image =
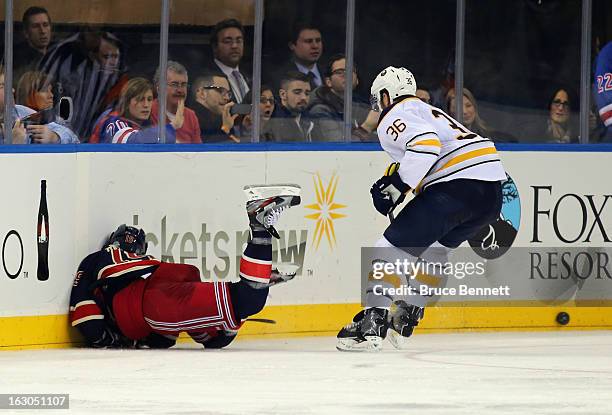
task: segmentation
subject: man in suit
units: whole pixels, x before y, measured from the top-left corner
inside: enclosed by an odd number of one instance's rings
[[[214,59],[214,64],[206,71],[226,78],[229,82],[232,94],[232,100],[237,103],[242,103],[243,99],[250,89],[250,81],[243,71],[239,66],[244,54],[244,29],[241,23],[235,19],[227,19],[217,23],[213,29],[211,35],[211,43]]]
[[[312,91],[325,83],[323,73],[320,69],[318,64],[323,52],[323,44],[321,32],[315,25],[304,22],[299,22],[293,27],[291,39],[288,44],[291,54],[290,60],[277,71],[273,85],[280,88],[280,82],[286,73],[292,71],[297,71],[303,73],[307,77]]]

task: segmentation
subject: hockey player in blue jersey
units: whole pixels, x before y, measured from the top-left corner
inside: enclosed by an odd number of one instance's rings
[[[595,93],[596,102],[600,118],[606,129],[603,137],[603,141],[608,142],[612,142],[612,42],[608,42],[601,50],[596,60],[594,93]]]
[[[382,147],[393,160],[385,175],[374,183],[370,191],[374,206],[380,214],[387,216],[403,201],[410,191],[417,195],[401,209],[375,245],[383,255],[380,259],[388,262],[401,254],[416,260],[432,253],[443,256],[499,217],[502,203],[501,183],[507,176],[493,142],[470,131],[443,111],[424,102],[415,96],[417,85],[412,73],[404,68],[388,67],[378,74],[371,87],[373,105],[381,112],[377,132]],[[390,339],[395,346],[399,346],[403,338],[409,337],[423,315],[423,309],[428,299],[418,296],[411,296],[398,300],[390,296],[376,295],[370,279],[366,295],[366,308],[357,314],[351,323],[339,330],[337,346],[338,350],[379,350],[389,328],[392,334]],[[397,280],[408,275],[390,275]],[[410,279],[410,285],[419,283]],[[376,283],[385,284],[384,278]]]

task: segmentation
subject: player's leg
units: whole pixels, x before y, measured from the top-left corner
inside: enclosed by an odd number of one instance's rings
[[[231,293],[235,311],[239,319],[244,319],[262,310],[265,305],[269,287],[276,284],[294,278],[296,270],[272,270],[272,236],[278,237],[278,233],[274,227],[280,216],[287,209],[300,203],[300,188],[296,185],[265,185],[261,186],[248,186],[244,188],[247,195],[247,211],[251,236],[243,253],[240,263],[240,281],[231,285]]]
[[[428,249],[421,253],[421,258],[431,264],[436,263],[447,264],[450,251],[473,236],[485,226],[495,221],[499,216],[502,202],[501,189],[501,182],[469,181],[462,195],[467,196],[466,204],[471,212],[470,219],[458,225],[452,229],[438,241],[434,242]],[[396,300],[389,312],[389,339],[394,347],[401,349],[405,347],[407,338],[411,336],[412,332],[424,315],[424,308],[415,305],[401,300]],[[437,275],[439,281],[445,281],[444,275]],[[449,192],[453,193],[455,189],[451,188]]]
[[[416,197],[405,206],[386,230],[383,237],[376,244],[380,251],[379,256],[388,262],[393,262],[397,259],[405,259],[409,262],[415,262],[417,258],[421,258],[426,249],[461,225],[483,215],[483,203],[490,203],[489,194],[484,194],[478,184],[474,186],[462,180],[455,183],[442,183],[431,187]],[[393,280],[409,285],[418,293],[420,288],[441,283],[441,275],[419,275],[412,279],[397,273],[394,277],[375,281],[370,280],[366,296],[366,308],[364,312],[357,315],[353,322],[343,328],[338,335],[338,350],[353,350],[358,349],[369,350],[378,349],[386,332],[385,328],[374,326],[377,330],[373,330],[371,314],[379,316],[390,315],[388,324],[399,333],[410,335],[423,314],[423,308],[427,299],[419,295],[413,295],[395,304],[393,315],[388,312],[393,302],[401,299],[382,295],[372,296],[373,287],[377,284],[382,287],[393,285]],[[373,319],[378,322],[383,321],[379,318]],[[363,319],[364,325],[359,324]],[[440,245],[443,250],[447,249]]]
[[[383,237],[375,244],[374,255],[377,261],[394,264],[398,260],[416,264],[419,257],[427,247],[453,227],[454,223],[449,224],[448,218],[458,218],[462,207],[459,203],[452,203],[447,199],[440,209],[440,197],[433,192],[426,191],[413,199],[403,208],[386,230]],[[370,275],[366,289],[365,311],[355,316],[354,321],[339,331],[337,346],[338,350],[380,350],[390,322],[389,311],[394,301],[401,299],[407,304],[419,310],[425,306],[427,298],[418,294],[422,283],[411,277],[411,273],[396,269],[391,273],[386,273],[380,278],[374,278]],[[391,288],[409,287],[414,291],[408,298],[398,298],[392,295],[379,295]]]
[[[502,204],[501,182],[492,182],[474,181],[473,186],[477,188],[479,197],[475,198],[473,205],[474,213],[470,219],[455,227],[440,239],[441,244],[448,247],[455,248],[465,241],[470,239],[480,231],[484,227],[496,221],[500,216]]]

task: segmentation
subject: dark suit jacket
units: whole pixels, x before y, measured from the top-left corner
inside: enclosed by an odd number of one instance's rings
[[[213,60],[210,65],[205,68],[205,73],[227,78],[226,74],[221,70]],[[252,80],[249,74],[245,73],[244,68],[241,67],[239,71],[244,78],[249,87],[249,92],[252,88]],[[235,98],[237,96],[237,92],[232,87],[230,82],[230,88],[232,88],[232,92]],[[241,101],[237,103],[241,103]]]

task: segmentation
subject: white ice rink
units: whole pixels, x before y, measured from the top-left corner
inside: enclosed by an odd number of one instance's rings
[[[283,340],[247,340],[235,342],[225,351],[205,351],[186,343],[165,351],[139,350],[97,350],[77,349],[0,352],[0,393],[70,393],[70,411],[60,410],[41,413],[150,414],[421,414],[427,415],[442,414],[555,414],[612,414],[612,332],[569,332],[438,334],[415,335],[408,351],[395,351],[387,342],[385,351],[378,353],[342,353],[335,350],[335,339],[330,337],[294,338]],[[12,412],[0,409],[0,415]],[[19,415],[31,411],[13,411]]]

